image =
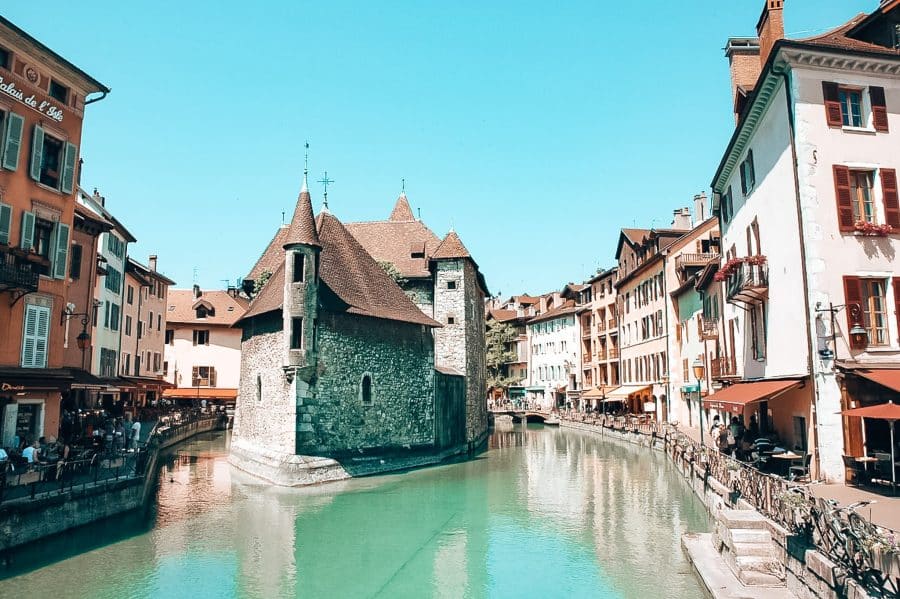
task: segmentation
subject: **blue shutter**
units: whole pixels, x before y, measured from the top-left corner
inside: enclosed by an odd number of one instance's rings
[[[7,115],[7,125],[4,133],[2,147],[2,167],[9,170],[14,171],[17,169],[21,145],[21,140],[24,124],[24,117],[15,113],[9,112]]]
[[[65,279],[66,275],[66,268],[68,256],[69,244],[69,226],[62,223],[57,223],[55,230],[55,252],[51,257],[54,261],[52,265],[52,273],[54,278],[61,279]]]
[[[12,206],[0,203],[0,243],[5,244],[9,244],[11,225]]]
[[[65,149],[62,175],[61,180],[61,191],[66,194],[70,194],[73,190],[78,147],[67,141]]]
[[[20,247],[24,250],[29,250],[33,247],[34,235],[35,216],[33,213],[25,211],[22,215],[22,223],[20,235]]]
[[[40,180],[41,175],[42,157],[44,137],[44,130],[40,126],[36,125],[34,127],[32,143],[32,151],[30,169],[30,177],[36,181]]]

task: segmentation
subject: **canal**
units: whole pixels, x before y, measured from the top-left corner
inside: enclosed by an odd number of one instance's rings
[[[709,530],[707,512],[661,454],[576,431],[517,424],[491,434],[489,450],[473,461],[304,489],[272,488],[229,468],[226,433],[210,433],[183,445],[161,469],[157,505],[147,514],[113,519],[16,554],[0,585],[0,597],[130,597],[636,597],[700,597],[705,596],[682,552],[679,539],[683,532]]]

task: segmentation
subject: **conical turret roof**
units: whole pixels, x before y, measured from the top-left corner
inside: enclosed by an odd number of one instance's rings
[[[455,231],[451,230],[437,248],[431,258],[435,259],[471,258],[470,254]]]
[[[411,221],[415,220],[405,192],[402,192],[398,198],[391,214],[389,220],[396,222]]]
[[[321,247],[312,208],[310,194],[308,190],[306,173],[304,176],[304,180],[291,222],[284,237],[284,247],[297,244],[303,244],[317,247]]]

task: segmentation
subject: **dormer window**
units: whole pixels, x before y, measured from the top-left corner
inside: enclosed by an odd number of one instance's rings
[[[196,319],[204,319],[208,317],[215,317],[215,310],[213,306],[204,302],[199,304],[195,308]]]
[[[410,250],[410,258],[415,259],[425,259],[425,242],[423,241],[421,242],[412,242]]]

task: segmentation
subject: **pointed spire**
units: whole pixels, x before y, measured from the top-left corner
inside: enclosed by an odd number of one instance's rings
[[[284,247],[299,244],[303,244],[317,247],[321,247],[319,240],[315,221],[312,208],[311,199],[306,183],[306,177],[304,174],[304,182],[300,192],[293,216],[284,239]]]
[[[436,259],[471,258],[470,254],[455,231],[451,229],[444,239],[435,250],[431,258]]]
[[[415,220],[404,189],[399,196],[394,207],[389,219],[391,221],[399,222],[406,221],[411,221]]]

